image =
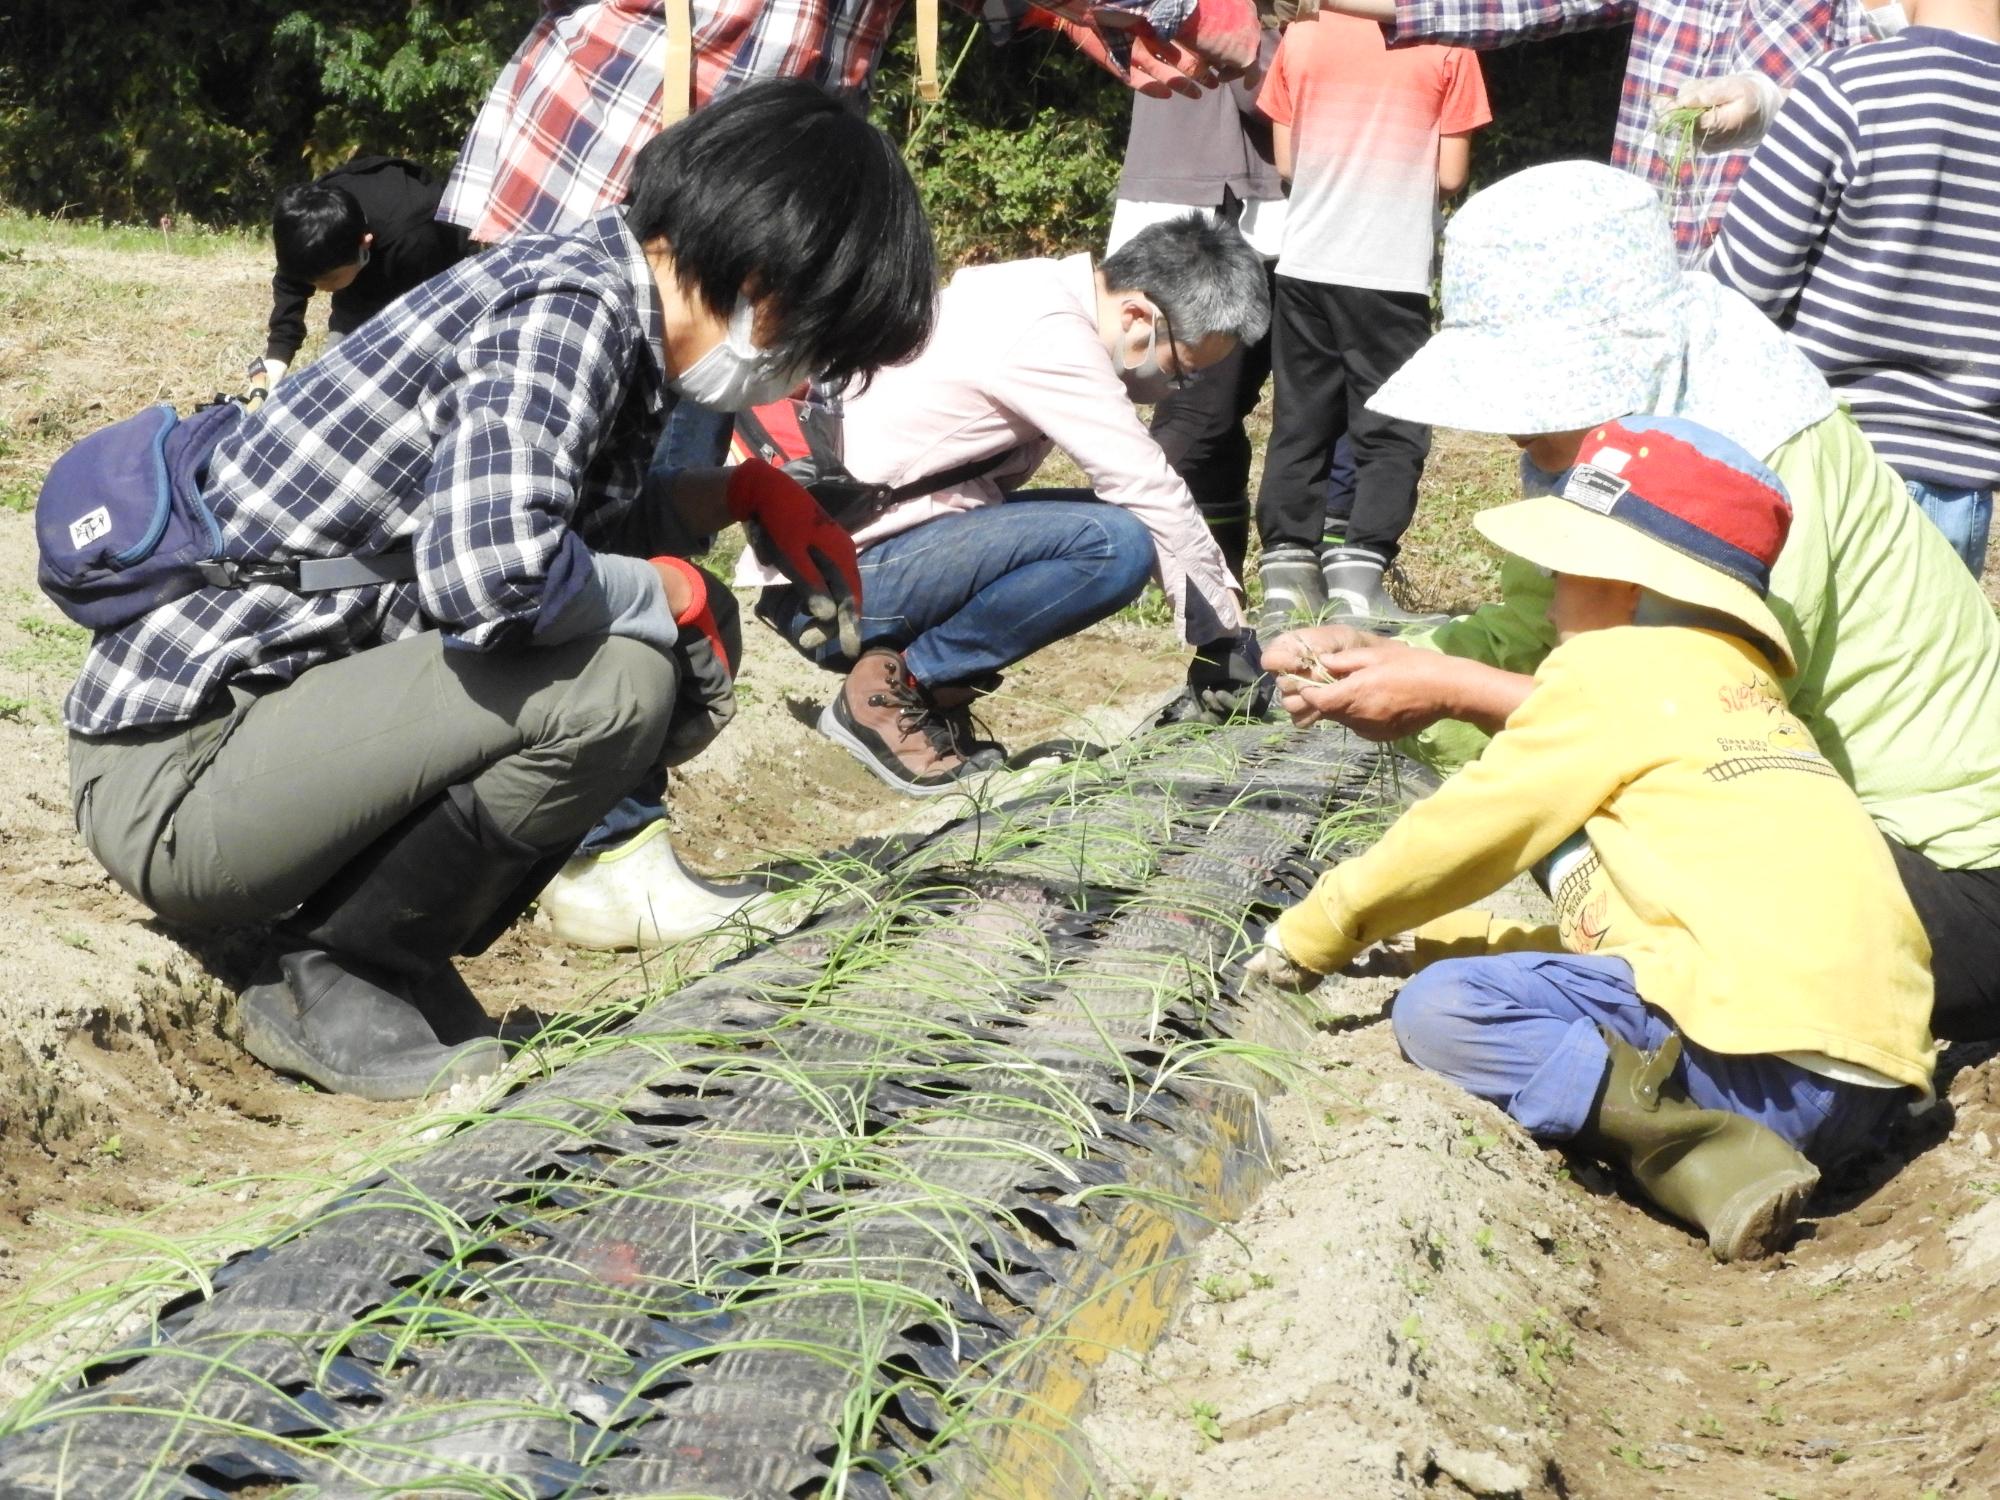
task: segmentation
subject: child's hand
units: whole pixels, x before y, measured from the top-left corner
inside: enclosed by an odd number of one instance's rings
[[[1246,973],[1263,979],[1275,987],[1293,993],[1306,993],[1316,988],[1326,976],[1298,964],[1285,952],[1275,921],[1266,930],[1261,944],[1247,964]]]

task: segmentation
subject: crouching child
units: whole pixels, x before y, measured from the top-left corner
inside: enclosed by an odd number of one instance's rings
[[[1476,516],[1488,539],[1555,575],[1550,617],[1560,643],[1536,673],[1536,685],[1480,759],[1404,815],[1374,849],[1335,868],[1272,926],[1250,967],[1283,985],[1307,989],[1373,943],[1415,928],[1417,972],[1394,1003],[1393,1026],[1406,1057],[1504,1108],[1539,1141],[1569,1145],[1626,1169],[1652,1203],[1703,1231],[1718,1260],[1760,1258],[1786,1239],[1823,1168],[1879,1139],[1893,1113],[1932,1088],[1930,949],[1882,837],[1834,766],[1818,751],[1772,679],[1795,671],[1784,633],[1763,596],[1791,517],[1780,479],[1721,435],[1679,419],[1637,416],[1594,429],[1558,491]],[[1546,928],[1459,909],[1543,862],[1558,921]]]

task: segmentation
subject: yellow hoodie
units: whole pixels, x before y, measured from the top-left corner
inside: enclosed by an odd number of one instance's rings
[[[1477,760],[1408,812],[1371,851],[1332,870],[1279,921],[1279,937],[1292,959],[1322,973],[1338,969],[1369,944],[1453,912],[1553,854],[1557,927],[1550,931],[1462,912],[1426,933],[1461,953],[1526,947],[1618,956],[1631,964],[1639,994],[1703,1047],[1728,1054],[1823,1053],[1928,1092],[1932,1069],[1930,948],[1881,834],[1789,708],[1762,653],[1734,636],[1683,627],[1629,626],[1582,634],[1549,653],[1536,674],[1536,686]]]

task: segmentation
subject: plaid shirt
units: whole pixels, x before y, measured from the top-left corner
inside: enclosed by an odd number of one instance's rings
[[[620,210],[605,211],[569,237],[527,236],[448,270],[402,298],[286,383],[215,450],[204,491],[231,558],[280,560],[377,554],[408,542],[416,553],[415,580],[304,595],[276,586],[203,589],[95,638],[64,712],[73,732],[95,735],[191,720],[233,682],[285,683],[313,665],[435,627],[469,650],[524,643],[590,580],[590,545],[615,544],[632,514],[667,408],[657,287]]]
[[[1666,198],[1683,264],[1696,265],[1711,241],[1750,152],[1690,153],[1676,181],[1670,182],[1676,145],[1656,128],[1660,111],[1689,82],[1740,72],[1759,71],[1786,87],[1805,65],[1826,52],[1868,37],[1861,0],[1676,0],[1612,0],[1399,0],[1391,41],[1433,41],[1485,49],[1596,26],[1634,23],[1611,161],[1657,186]]]
[[[475,242],[495,243],[516,232],[560,232],[623,197],[630,159],[659,129],[665,32],[661,0],[544,0],[545,12],[502,72],[474,122],[448,183],[438,216],[467,230]],[[858,94],[866,88],[904,0],[694,0],[694,107],[754,78],[801,77]],[[1171,36],[1194,10],[1194,0],[1107,0],[1106,8],[1134,11],[1162,35]],[[1005,33],[1030,7],[1026,0],[956,0]],[[1083,0],[1045,0],[1038,7],[1083,16]]]

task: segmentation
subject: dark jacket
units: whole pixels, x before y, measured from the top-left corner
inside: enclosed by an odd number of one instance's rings
[[[348,287],[332,295],[329,330],[338,336],[352,331],[396,298],[466,256],[465,232],[434,217],[443,188],[424,167],[403,159],[364,154],[320,177],[321,184],[339,187],[355,196],[373,239],[368,262]],[[290,364],[304,340],[306,306],[316,291],[310,282],[291,279],[281,272],[273,276],[273,300],[265,357]]]

